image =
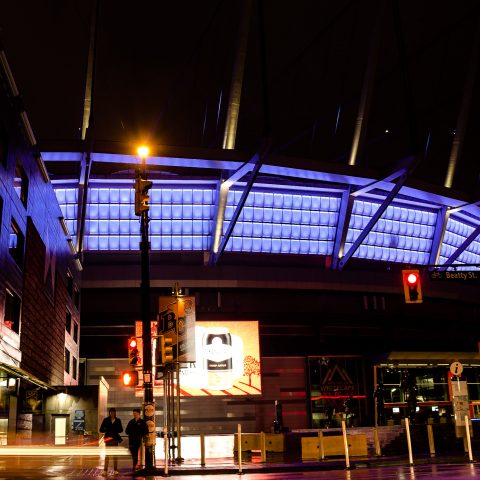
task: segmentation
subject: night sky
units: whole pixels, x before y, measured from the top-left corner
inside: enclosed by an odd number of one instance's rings
[[[478,39],[480,1],[373,1],[265,0],[253,3],[236,149],[253,154],[268,133],[276,153],[347,165],[372,43],[378,52],[365,144],[357,165],[374,169],[379,175],[389,173],[405,157],[415,153],[420,162],[413,176],[442,186],[469,79],[475,85],[467,105],[465,139],[453,187],[475,200],[480,182],[476,140],[480,135],[480,74],[477,63],[480,55],[471,55]],[[245,2],[237,0],[174,1],[176,2],[99,0],[99,9],[94,91],[94,140],[116,144],[146,138],[157,145],[221,148],[238,27]],[[0,24],[2,41],[40,147],[64,149],[60,142],[79,140],[82,121],[83,101],[93,0],[7,0],[0,2]],[[262,64],[262,43],[266,54]],[[378,21],[379,34],[373,35]],[[267,87],[263,96],[263,81]]]

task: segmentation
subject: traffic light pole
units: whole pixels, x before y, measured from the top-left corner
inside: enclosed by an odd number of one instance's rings
[[[148,225],[149,222],[148,209],[141,212],[141,241],[140,245],[141,257],[141,305],[143,356],[144,411],[143,412],[145,421],[150,425],[155,425],[155,412],[153,392],[152,363],[152,342],[151,327],[150,304],[150,271]],[[148,436],[148,441],[145,446],[145,468],[147,471],[155,469],[154,453],[155,443],[155,428],[153,428],[153,435]],[[144,173],[144,168],[140,172],[140,178]]]

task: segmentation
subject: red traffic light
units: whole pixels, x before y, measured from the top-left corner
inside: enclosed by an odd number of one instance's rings
[[[409,273],[407,277],[407,282],[411,285],[413,285],[418,282],[418,276],[414,273]]]
[[[136,371],[126,371],[122,372],[121,378],[123,386],[129,387],[133,387],[137,386],[138,382],[138,372]]]
[[[137,366],[141,364],[140,353],[138,348],[137,341],[136,337],[130,337],[128,341],[128,356],[129,364],[132,365]]]
[[[420,274],[419,270],[413,269],[411,270],[402,270],[403,285],[404,289],[405,303],[422,303],[423,301]]]

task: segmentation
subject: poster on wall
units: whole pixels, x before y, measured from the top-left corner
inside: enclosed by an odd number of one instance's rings
[[[261,378],[258,321],[197,321],[195,325],[195,360],[182,365],[180,372],[180,390],[182,396],[260,395],[261,395]],[[157,379],[154,384],[155,396],[163,395],[162,381]]]
[[[84,431],[85,429],[85,410],[75,410],[73,422],[73,430],[76,431]]]

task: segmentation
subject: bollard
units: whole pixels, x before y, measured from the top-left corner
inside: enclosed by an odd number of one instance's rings
[[[430,454],[431,457],[434,457],[436,452],[435,451],[434,439],[433,432],[433,428],[431,424],[427,425],[427,430],[429,446]]]
[[[469,416],[465,415],[465,426],[467,443],[469,459],[469,463],[473,463],[473,459],[470,434]]]
[[[200,442],[201,460],[201,466],[205,466],[206,465],[205,458],[205,437],[204,433],[201,433],[200,436]]]
[[[344,443],[345,457],[346,464],[346,468],[348,471],[351,467],[350,468],[349,454],[348,443],[346,429],[346,425],[344,420],[342,420],[342,430]]]
[[[318,435],[319,439],[320,457],[321,460],[324,460],[325,458],[324,446],[323,441],[323,432],[320,430],[319,429]]]
[[[261,432],[260,434],[261,452],[261,462],[265,462],[267,461],[266,448],[266,436],[264,432]]]
[[[381,447],[379,439],[378,428],[379,427],[374,427],[374,438],[375,452],[376,456],[380,456],[382,455],[381,451]]]
[[[168,477],[168,471],[169,451],[169,447],[168,430],[167,426],[164,426],[163,430],[164,436],[165,463],[164,464],[164,475]]]
[[[241,432],[241,424],[238,424],[238,433],[237,437],[238,437],[237,441],[238,453],[238,474],[242,474],[242,451]]]
[[[405,424],[406,430],[407,442],[409,458],[409,463],[412,467],[414,465],[413,460],[412,449],[409,424],[409,419],[407,418],[405,418]]]

